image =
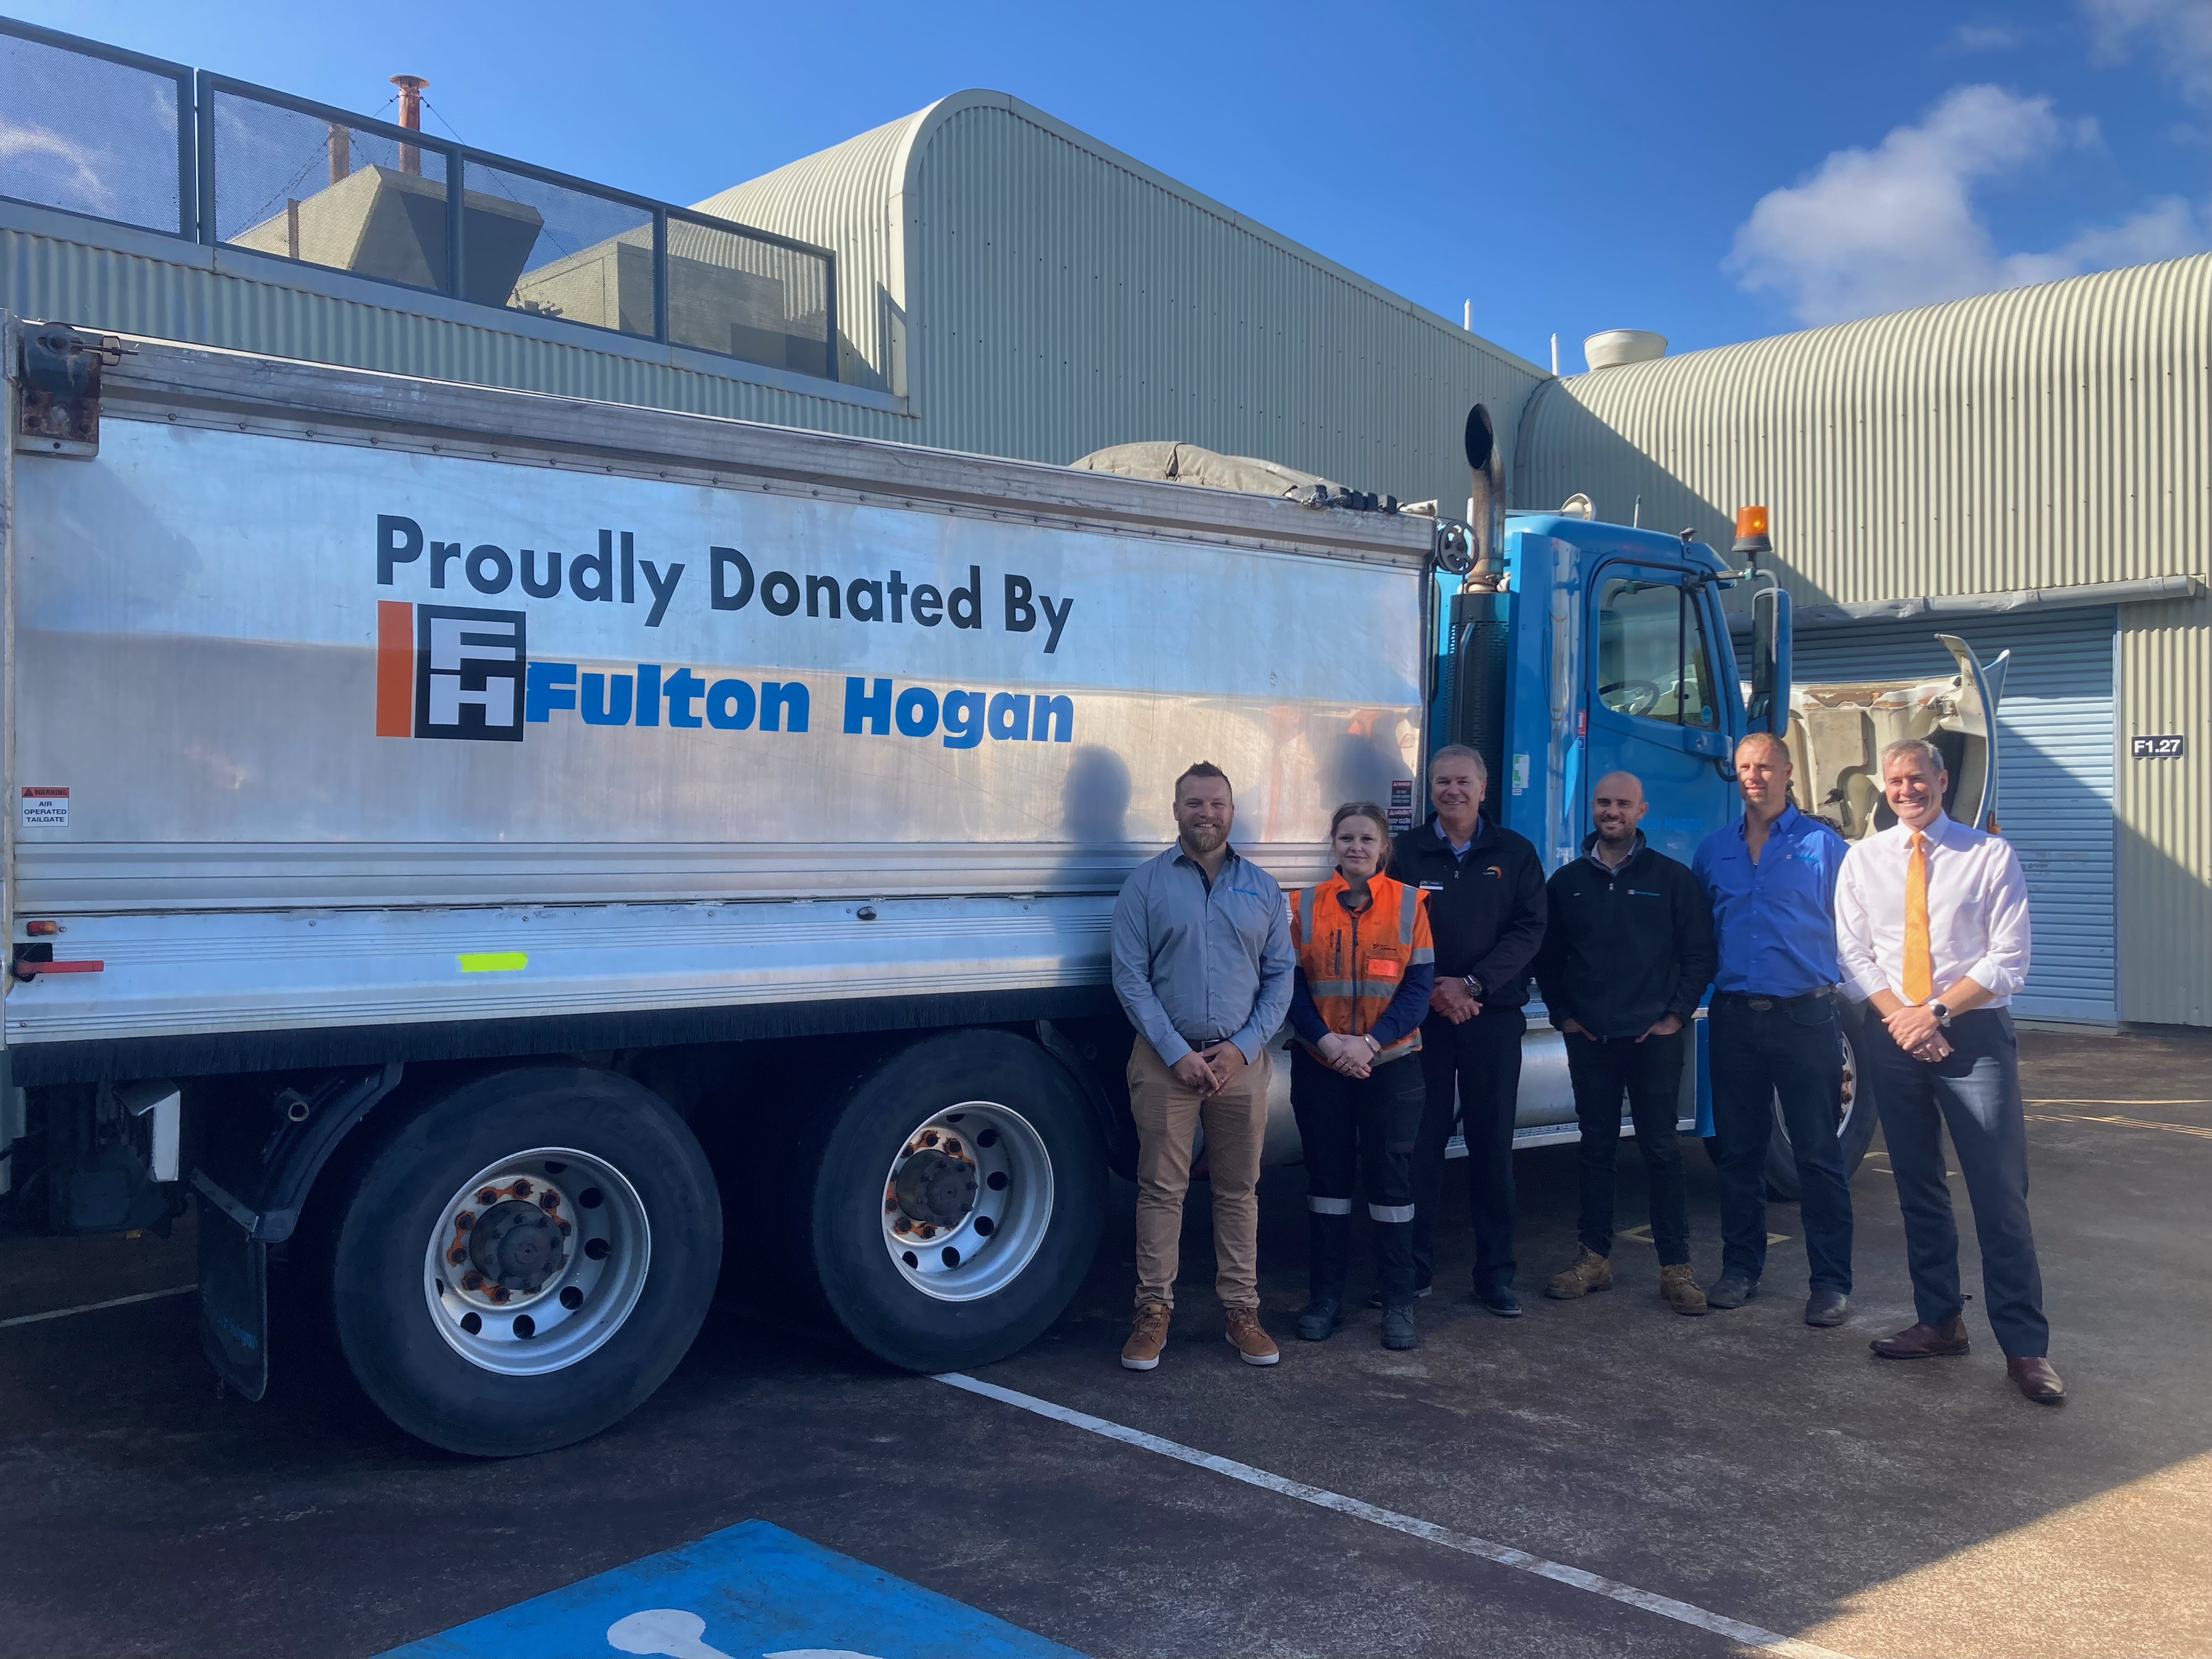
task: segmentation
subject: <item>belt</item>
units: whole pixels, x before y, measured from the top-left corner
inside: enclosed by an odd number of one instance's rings
[[[1715,1005],[1725,1000],[1761,1012],[1790,1008],[1817,1000],[1832,1000],[1835,988],[1823,985],[1812,991],[1792,997],[1775,997],[1738,992],[1716,992],[1711,1000]]]

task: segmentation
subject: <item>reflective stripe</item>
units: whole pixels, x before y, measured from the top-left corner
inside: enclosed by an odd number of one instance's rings
[[[1297,896],[1297,912],[1300,923],[1299,935],[1302,941],[1312,939],[1314,893],[1311,888],[1301,890]]]
[[[1310,1212],[1318,1214],[1349,1216],[1352,1212],[1352,1202],[1349,1199],[1328,1198],[1310,1195],[1308,1200]],[[1411,1212],[1409,1208],[1407,1214],[1409,1219]]]
[[[1423,946],[1415,948],[1412,953],[1411,966],[1432,965],[1435,960],[1433,948]]]
[[[1352,998],[1355,994],[1355,981],[1348,980],[1316,980],[1310,976],[1308,982],[1309,992],[1316,999],[1326,997]]]
[[[1401,885],[1396,896],[1401,942],[1408,945],[1413,943],[1416,921],[1420,908],[1419,901],[1408,901]]]
[[[1386,1206],[1370,1203],[1367,1207],[1371,1221],[1391,1224],[1409,1223],[1414,1218],[1415,1206],[1410,1204],[1400,1206]]]

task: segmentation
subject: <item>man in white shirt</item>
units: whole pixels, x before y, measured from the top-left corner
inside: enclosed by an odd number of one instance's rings
[[[1899,822],[1852,847],[1841,868],[1835,900],[1838,956],[1849,993],[1881,1016],[1865,1024],[1869,1070],[1905,1222],[1917,1323],[1870,1345],[1883,1358],[1902,1359],[1966,1353],[1969,1347],[1957,1260],[1957,1240],[1941,1138],[1948,1123],[1971,1200],[1982,1256],[1986,1310],[2014,1382],[2030,1401],[2058,1404],[2064,1387],[2049,1363],[2040,1278],[2028,1215],[2026,1133],[2009,1001],[2024,982],[2030,960],[2029,907],[2019,862],[2008,843],[1950,820],[1942,810],[1948,769],[1933,744],[1909,739],[1887,745],[1881,756],[1884,794]]]

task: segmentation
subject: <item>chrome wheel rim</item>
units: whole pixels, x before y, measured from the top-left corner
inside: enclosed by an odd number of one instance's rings
[[[970,1101],[947,1107],[919,1123],[903,1139],[885,1175],[881,1193],[880,1234],[893,1266],[908,1284],[937,1301],[965,1302],[992,1295],[1013,1282],[1034,1259],[1049,1228],[1054,1200],[1052,1164],[1042,1137],[1022,1114],[999,1103]]]
[[[434,1326],[453,1350],[481,1370],[507,1376],[540,1375],[574,1364],[607,1342],[625,1322],[642,1292],[650,1263],[651,1237],[645,1206],[629,1181],[611,1163],[575,1149],[548,1147],[518,1152],[489,1165],[448,1198],[430,1237],[424,1259],[423,1287]]]

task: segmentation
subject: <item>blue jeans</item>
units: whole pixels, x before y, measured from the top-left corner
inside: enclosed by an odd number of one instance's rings
[[[1972,1205],[1981,1254],[1987,1314],[2002,1350],[2008,1358],[2046,1356],[2049,1328],[2040,1306],[2042,1288],[2027,1203],[2028,1181],[2023,1107],[2018,1079],[2016,1039],[2008,1010],[1978,1009],[1955,1017],[1946,1032],[1954,1051],[1942,1061],[1922,1062],[1899,1050],[1878,1019],[1867,1022],[1866,1058],[1876,1075],[1878,1107],[1903,1217],[1917,1318],[1938,1325],[1962,1311],[1956,1230],[1946,1174],[1942,1132],[1948,1127]]]
[[[1741,994],[1715,994],[1708,1018],[1710,1071],[1723,1238],[1723,1271],[1756,1282],[1763,1273],[1766,1252],[1765,1158],[1773,1131],[1773,1105],[1778,1100],[1801,1180],[1800,1207],[1812,1289],[1849,1294],[1852,1285],[1850,1261],[1853,1227],[1849,1188],[1837,1134],[1842,1102],[1843,1054],[1839,1015],[1833,997],[1814,997],[1758,1010]]]

